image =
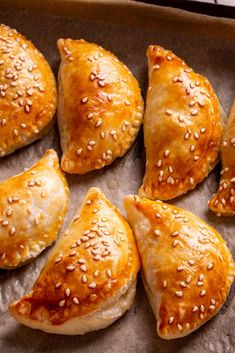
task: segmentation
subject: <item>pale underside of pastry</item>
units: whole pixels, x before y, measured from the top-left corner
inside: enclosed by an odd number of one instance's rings
[[[42,158],[33,166],[23,173],[12,177],[0,183],[0,268],[7,269],[12,269],[23,265],[31,260],[41,253],[44,249],[52,244],[56,238],[61,227],[68,207],[68,189],[67,182],[60,168],[57,153],[53,150],[48,150]]]
[[[7,26],[0,24],[0,157],[4,156],[11,153],[17,149],[29,144],[34,141],[43,137],[49,131],[55,111],[57,102],[56,84],[54,77],[49,65],[43,56],[30,41],[16,31]]]
[[[132,305],[136,287],[136,278],[139,267],[139,259],[133,234],[129,225],[119,212],[104,196],[99,189],[90,188],[81,208],[75,216],[69,227],[61,237],[52,251],[39,277],[35,283],[31,292],[9,306],[9,310],[16,320],[30,327],[52,333],[72,335],[81,334],[106,327],[121,316]]]
[[[153,201],[135,196],[126,196],[125,201],[125,206],[129,221],[136,237],[142,264],[142,277],[148,297],[157,321],[157,331],[160,337],[167,339],[179,338],[188,335],[214,316],[220,310],[228,295],[235,273],[233,260],[224,240],[217,231],[193,214],[180,208],[157,201]]]
[[[83,174],[95,169],[99,169],[111,163],[118,157],[124,155],[133,143],[139,130],[143,117],[143,103],[139,86],[137,81],[129,70],[116,56],[97,45],[83,40],[59,39],[57,44],[61,55],[61,63],[59,71],[59,97],[58,116],[61,144],[63,152],[61,164],[63,170],[69,173]]]
[[[222,132],[222,128],[219,103],[215,93],[207,79],[195,72],[182,60],[170,51],[157,46],[150,45],[147,52],[149,71],[149,83],[144,121],[144,138],[146,150],[146,170],[142,186],[139,191],[139,195],[154,199],[166,200],[174,198],[194,189],[196,185],[204,179],[215,166],[218,161],[218,155],[220,147]]]
[[[213,211],[219,216],[235,216],[235,100],[231,109],[230,115],[224,130],[221,147],[221,159],[222,165],[220,185],[218,191],[214,194],[209,202],[209,208]]]

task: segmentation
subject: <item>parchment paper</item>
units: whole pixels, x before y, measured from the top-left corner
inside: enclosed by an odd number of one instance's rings
[[[171,49],[196,70],[206,75],[210,79],[227,114],[235,94],[235,21],[192,14],[178,10],[157,7],[136,3],[105,2],[47,1],[2,1],[0,3],[0,21],[13,27],[30,38],[45,55],[57,75],[59,57],[56,45],[57,38],[61,37],[84,38],[89,41],[93,41],[114,52],[133,71],[140,83],[145,97],[147,82],[147,67],[145,53],[148,44],[159,44]],[[96,352],[109,353],[125,352],[130,353],[191,353],[196,352],[231,353],[235,351],[235,298],[230,297],[226,304],[217,316],[197,331],[186,338],[169,341],[160,340],[155,331],[155,320],[139,278],[135,303],[130,311],[107,329],[81,336],[57,336],[30,329],[19,324],[12,319],[7,310],[7,305],[29,291],[48,255],[50,249],[29,264],[17,270],[11,271],[0,271],[0,353],[73,353],[77,352],[86,353]],[[65,220],[64,229],[72,217],[89,187],[99,186],[109,199],[123,211],[122,200],[126,194],[136,193],[141,183],[144,171],[144,158],[143,139],[141,131],[132,149],[123,158],[119,159],[107,168],[81,176],[67,176],[70,188],[70,198],[69,211]],[[220,231],[235,255],[234,219],[218,218],[207,209],[207,201],[218,186],[219,172],[218,167],[210,176],[193,191],[177,199],[173,203],[189,210],[200,216]],[[53,147],[61,154],[57,125],[45,138],[0,160],[0,181],[28,168],[41,157],[46,149]]]

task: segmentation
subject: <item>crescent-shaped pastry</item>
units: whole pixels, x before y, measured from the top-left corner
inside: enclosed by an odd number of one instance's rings
[[[222,167],[220,184],[219,189],[216,194],[214,194],[209,202],[209,208],[213,211],[219,216],[235,216],[235,101],[234,101],[227,124],[226,124],[223,136],[221,148],[221,153]]]
[[[0,183],[0,268],[9,269],[19,267],[39,255],[44,249],[52,244],[56,238],[61,227],[68,207],[68,188],[66,179],[60,169],[57,155],[54,150],[48,150],[42,158],[33,166],[23,173],[12,177]]]
[[[0,157],[4,156],[11,153],[17,149],[29,144],[34,141],[41,138],[47,133],[52,121],[53,116],[55,112],[57,96],[55,79],[49,65],[41,53],[37,50],[33,44],[15,30],[0,23]]]
[[[149,84],[144,122],[144,138],[146,150],[146,170],[142,186],[139,191],[139,195],[154,199],[168,200],[183,194],[192,189],[207,176],[217,163],[222,133],[222,127],[218,100],[210,84],[206,78],[196,73],[182,60],[170,51],[164,49],[159,46],[152,46],[148,48],[147,54],[149,67]]]
[[[121,316],[132,305],[136,288],[136,278],[139,267],[139,260],[133,233],[127,222],[120,213],[104,196],[99,189],[90,188],[81,208],[72,221],[68,229],[61,237],[52,251],[39,277],[35,283],[31,292],[9,306],[9,309],[14,318],[25,325],[51,333],[72,335],[81,334],[106,327]]]
[[[83,174],[95,169],[99,169],[111,163],[118,157],[124,155],[133,143],[141,125],[143,114],[143,103],[138,83],[128,68],[111,53],[97,45],[83,40],[59,39],[57,44],[61,55],[61,63],[59,71],[59,96],[58,119],[63,154],[61,163],[62,169],[68,173]]]
[[[220,310],[228,295],[235,273],[234,262],[225,242],[218,232],[196,216],[180,208],[157,201],[142,199],[138,196],[128,196],[125,200],[125,208],[137,240],[137,244],[142,262],[142,277],[147,294],[157,321],[157,331],[160,337],[167,339],[179,338],[188,335],[214,316]]]

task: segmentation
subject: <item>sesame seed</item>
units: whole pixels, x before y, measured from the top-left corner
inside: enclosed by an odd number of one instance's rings
[[[88,97],[83,97],[81,100],[82,103],[84,104],[88,102]]]
[[[178,236],[179,234],[179,232],[177,231],[173,231],[175,232],[171,233],[171,236],[174,237]]]
[[[6,216],[11,216],[12,214],[12,210],[10,209],[9,208],[6,212]]]
[[[206,290],[201,290],[200,292],[200,296],[205,296],[206,294]]]
[[[190,275],[188,276],[187,276],[185,280],[187,284],[188,283],[189,284],[192,280],[192,276]]]
[[[95,276],[93,277],[98,277],[99,275],[99,270],[96,270],[93,275]]]
[[[193,185],[194,185],[194,180],[191,176],[189,179],[190,184]]]
[[[188,140],[190,136],[188,132],[186,132],[184,136],[184,139],[187,140]]]
[[[215,310],[215,305],[210,305],[209,308],[211,311]]]
[[[177,271],[183,271],[184,270],[184,266],[178,266],[177,269]]]
[[[206,128],[201,128],[200,131],[202,134],[206,132]]]
[[[194,265],[195,263],[195,261],[191,259],[189,261],[188,259],[188,263],[191,265]]]
[[[156,213],[155,216],[157,218],[161,218],[161,215],[158,213]]]
[[[210,301],[212,305],[215,305],[216,303],[217,302],[213,299],[210,300]]]
[[[93,282],[89,284],[88,283],[88,287],[92,289],[96,288],[96,284],[97,283]]]
[[[59,307],[64,307],[65,303],[65,300],[61,300],[59,303]]]
[[[13,135],[16,136],[20,135],[19,134],[19,133],[17,129],[14,129],[13,131]]]
[[[55,264],[61,262],[62,258],[62,256],[58,256],[60,257],[57,257],[54,261]]]
[[[210,270],[212,269],[214,265],[212,264],[214,263],[210,263],[207,265],[207,269]]]
[[[231,178],[231,182],[234,183],[235,183],[235,177],[233,178]]]
[[[165,288],[166,288],[168,283],[167,282],[165,279],[162,284],[162,287]]]
[[[86,275],[82,275],[81,279],[82,283],[85,283],[83,284],[87,283],[87,279]]]
[[[87,116],[87,120],[91,120],[93,117],[94,116],[93,113],[89,113]]]
[[[172,325],[174,321],[174,317],[169,317],[168,323],[171,325],[171,323]]]
[[[80,148],[76,150],[76,153],[78,156],[81,155],[83,149],[81,148]]]
[[[6,226],[10,223],[6,220],[4,222],[3,220],[1,224],[3,225],[1,226]]]
[[[202,281],[198,281],[197,284],[198,287],[203,286],[204,283]]]
[[[179,331],[182,331],[183,328],[182,325],[181,326],[178,322],[177,327]]]
[[[166,57],[168,61],[171,61],[172,60],[172,56],[168,55]]]
[[[68,298],[70,296],[71,290],[68,288],[66,288],[65,290],[65,294]]]
[[[72,301],[73,301],[74,304],[78,305],[79,303],[79,301],[77,297],[73,297]]]
[[[195,139],[199,140],[197,139],[199,139],[199,135],[196,131],[194,134]]]
[[[158,160],[157,165],[157,167],[161,167],[162,163],[162,160]]]
[[[69,271],[73,271],[75,268],[75,266],[74,265],[70,265],[65,268]]]
[[[175,295],[178,297],[182,297],[183,296],[183,292],[181,291],[175,291]]]
[[[106,273],[109,278],[111,278],[112,274],[111,270],[107,270]]]
[[[164,152],[164,156],[167,157],[169,156],[170,152],[169,150],[165,150]]]
[[[197,156],[194,156],[193,160],[194,158],[194,162],[195,161],[199,160],[199,156],[195,155]]]
[[[180,283],[181,287],[186,288],[187,286],[185,282],[183,281]]]
[[[192,309],[192,312],[197,312],[199,310],[198,306],[194,306]]]
[[[9,233],[10,235],[14,235],[16,232],[15,226],[14,228],[13,225],[10,229]]]
[[[184,120],[184,116],[183,115],[179,115],[178,118],[179,122],[183,122]]]
[[[153,70],[159,70],[160,69],[160,65],[156,64],[153,66]]]
[[[174,113],[170,110],[168,109],[165,111],[166,115],[172,115]]]
[[[190,152],[194,152],[195,150],[195,145],[191,145],[190,148]]]
[[[86,272],[87,270],[87,269],[86,265],[81,265],[80,268],[81,271]]]
[[[55,288],[57,289],[61,287],[62,283],[59,282],[55,284]]]
[[[98,120],[95,125],[95,127],[98,127],[102,125],[102,120]]]
[[[174,248],[175,247],[179,244],[179,241],[178,240],[174,240],[172,244]]]
[[[202,312],[200,315],[200,319],[203,320],[204,318],[204,314]]]
[[[160,231],[158,230],[154,230],[154,234],[158,236],[160,235]]]

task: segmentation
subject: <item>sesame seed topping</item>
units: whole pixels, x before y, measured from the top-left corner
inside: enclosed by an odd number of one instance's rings
[[[96,288],[96,284],[97,283],[93,282],[89,284],[88,283],[88,287],[92,289]]]
[[[84,104],[88,102],[88,97],[83,97],[81,100],[82,103]]]
[[[203,320],[204,318],[204,314],[202,313],[200,313],[200,319]]]
[[[190,152],[194,152],[195,150],[195,145],[191,145],[190,148]]]
[[[179,244],[179,241],[178,240],[174,240],[172,244],[174,248],[175,247]]]
[[[93,275],[94,275],[95,278],[99,276],[99,270],[96,270]]]
[[[206,289],[205,291],[204,289],[200,291],[200,296],[205,296],[206,294]]]
[[[157,167],[161,167],[162,163],[162,160],[158,160],[157,165]]]
[[[74,304],[78,305],[79,303],[79,301],[77,297],[73,297],[72,301],[73,301]]]
[[[210,263],[207,265],[207,269],[210,270],[212,269],[214,265],[212,264],[214,263]]]
[[[210,305],[209,308],[211,311],[215,310],[215,305]]]
[[[183,281],[180,283],[181,287],[186,288],[187,286],[185,282]]]
[[[154,230],[154,234],[158,236],[160,235],[160,231],[158,230]]]
[[[81,148],[80,148],[76,150],[76,153],[78,156],[81,155],[83,149]]]
[[[170,152],[169,150],[165,150],[164,152],[164,156],[167,157],[169,156]]]
[[[192,312],[197,312],[199,310],[198,306],[194,306],[192,309]]]
[[[107,270],[106,273],[109,278],[111,278],[112,274],[111,270]]]
[[[10,235],[14,235],[16,232],[15,226],[14,228],[13,225],[10,229],[9,233]]]
[[[188,283],[189,284],[192,280],[192,276],[190,275],[188,276],[187,276],[185,280],[187,284]]]
[[[191,176],[189,179],[190,184],[193,185],[194,185],[194,180]]]
[[[74,265],[70,265],[65,268],[69,271],[73,271],[75,268],[75,266]]]
[[[160,65],[156,64],[153,66],[153,70],[159,70],[160,69]]]
[[[174,321],[174,317],[169,317],[168,323],[171,325],[171,323],[172,325]]]
[[[87,270],[86,264],[85,266],[84,264],[80,266],[80,270],[84,272],[88,271]]]
[[[168,283],[167,282],[165,279],[162,284],[162,287],[165,288],[166,288]]]
[[[166,115],[172,115],[174,113],[170,110],[168,109],[165,111]]]
[[[174,237],[178,236],[179,234],[179,232],[177,231],[173,231],[175,232],[171,233],[171,236]]]
[[[55,284],[55,288],[57,289],[61,287],[62,283],[59,282]]]
[[[177,271],[183,271],[184,270],[184,266],[180,265],[182,266],[178,266],[177,269]]]
[[[204,283],[202,281],[198,281],[197,284],[198,287],[203,286]]]
[[[64,307],[65,303],[65,300],[61,300],[59,303],[59,307]]]
[[[161,215],[158,213],[156,213],[155,216],[157,218],[161,218]]]
[[[183,328],[182,325],[181,326],[178,322],[177,327],[179,331],[182,331]]]
[[[183,296],[183,292],[181,291],[175,291],[175,295],[178,297],[182,297]]]
[[[191,259],[189,261],[188,259],[188,263],[191,265],[194,265],[195,263],[195,261]]]
[[[65,294],[68,298],[70,296],[71,290],[68,288],[66,288],[65,290]]]
[[[199,160],[199,156],[195,155],[193,159],[195,160],[193,161],[195,161]]]

